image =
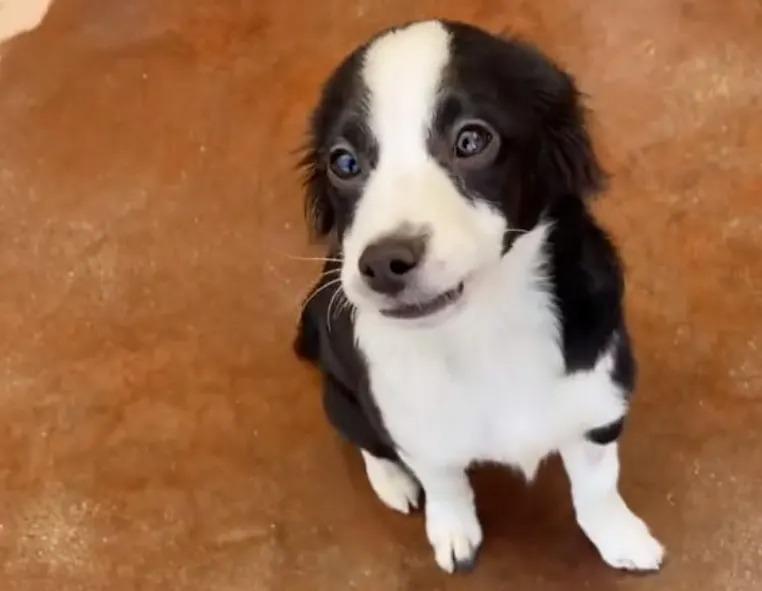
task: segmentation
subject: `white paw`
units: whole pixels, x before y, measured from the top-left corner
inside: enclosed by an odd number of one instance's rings
[[[644,522],[638,517],[621,501],[605,507],[585,511],[578,515],[578,521],[583,530],[596,547],[606,563],[615,568],[633,571],[654,571],[659,569],[663,561],[665,552],[663,547],[650,533]]]
[[[434,549],[436,561],[441,568],[450,574],[456,571],[467,571],[473,568],[482,539],[482,531],[473,506],[447,505],[427,506],[426,523],[427,535]]]
[[[418,508],[420,492],[420,484],[407,472],[398,463],[378,458],[362,450],[362,455],[365,462],[366,472],[370,483],[379,498],[384,504],[393,509],[406,514],[410,512],[411,506],[413,509]]]

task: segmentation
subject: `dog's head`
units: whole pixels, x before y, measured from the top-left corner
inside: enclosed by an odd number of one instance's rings
[[[498,38],[464,24],[431,21],[416,23],[381,34],[351,54],[328,80],[313,119],[311,145],[305,161],[308,171],[307,208],[317,234],[334,234],[343,258],[342,285],[349,299],[361,310],[373,310],[390,317],[413,318],[432,315],[468,290],[469,281],[499,264],[517,234],[535,227],[547,206],[560,199],[581,199],[599,189],[602,176],[586,130],[579,95],[572,78],[527,44]]]

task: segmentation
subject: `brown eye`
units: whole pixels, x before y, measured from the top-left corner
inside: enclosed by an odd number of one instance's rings
[[[469,158],[482,152],[488,147],[492,140],[492,134],[485,128],[477,124],[468,124],[461,129],[457,136],[454,147],[456,157],[461,158]]]

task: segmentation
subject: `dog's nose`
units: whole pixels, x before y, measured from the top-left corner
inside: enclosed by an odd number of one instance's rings
[[[387,295],[394,295],[403,290],[411,276],[413,271],[420,262],[423,256],[425,248],[425,239],[420,237],[388,237],[370,245],[364,250],[359,260],[359,269],[367,285],[375,291]]]

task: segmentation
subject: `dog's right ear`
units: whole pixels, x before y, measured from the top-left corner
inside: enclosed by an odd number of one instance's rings
[[[324,140],[332,135],[346,105],[355,104],[362,98],[363,88],[358,73],[362,65],[365,46],[361,46],[348,56],[344,60],[330,76],[323,86],[317,106],[311,118],[309,144],[300,163],[305,175],[305,211],[308,222],[315,236],[323,238],[335,229],[337,220],[332,198],[333,187],[327,175]]]
[[[330,185],[324,165],[316,148],[309,146],[299,164],[304,173],[305,202],[304,206],[305,216],[311,232],[314,236],[321,238],[330,233],[335,223],[335,217],[329,194]]]

